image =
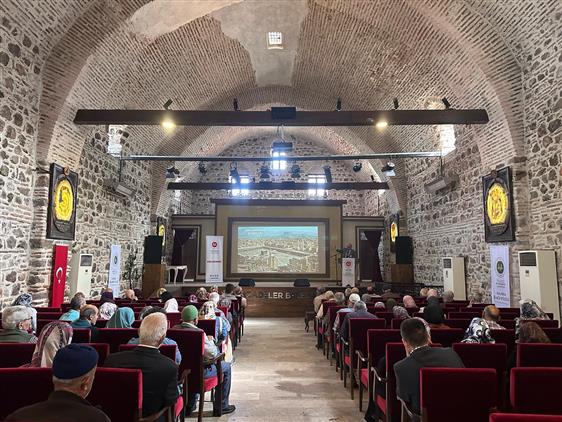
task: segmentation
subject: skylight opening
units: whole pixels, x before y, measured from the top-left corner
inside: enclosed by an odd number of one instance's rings
[[[272,31],[274,32],[268,32],[267,35],[267,48],[270,49],[283,49],[283,38],[282,33],[277,31]]]

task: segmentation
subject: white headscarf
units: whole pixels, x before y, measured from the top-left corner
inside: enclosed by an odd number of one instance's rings
[[[175,298],[171,298],[166,301],[163,307],[163,308],[166,313],[175,312],[179,312],[179,306],[177,301]]]

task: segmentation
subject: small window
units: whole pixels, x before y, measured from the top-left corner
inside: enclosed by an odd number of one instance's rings
[[[284,159],[280,159],[278,160],[273,160],[272,163],[272,169],[275,170],[286,170],[287,165],[287,161]],[[285,157],[287,156],[286,152],[282,151],[272,151],[271,154],[272,157]]]
[[[246,175],[241,175],[240,178],[240,188],[235,188],[231,189],[231,196],[247,196],[249,195],[249,191],[248,187],[244,188],[243,185],[246,185],[250,183],[250,177]],[[231,184],[235,184],[235,181],[231,178],[233,177],[229,177],[229,181]]]
[[[326,191],[325,189],[326,179],[325,175],[308,175],[308,181],[309,185],[308,194],[309,196],[318,197],[323,197]]]
[[[283,44],[282,33],[280,32],[268,32],[267,35],[267,48],[270,49],[283,49]]]

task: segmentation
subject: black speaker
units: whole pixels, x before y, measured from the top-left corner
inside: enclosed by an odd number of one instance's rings
[[[296,279],[294,282],[294,287],[310,287],[310,283],[308,279]]]
[[[395,242],[396,264],[413,264],[413,247],[412,238],[408,236],[397,236]]]
[[[161,264],[162,258],[162,247],[163,237],[161,236],[151,235],[145,237],[144,250],[144,264]]]
[[[238,285],[241,287],[255,287],[256,282],[255,281],[254,279],[250,278],[241,278]]]

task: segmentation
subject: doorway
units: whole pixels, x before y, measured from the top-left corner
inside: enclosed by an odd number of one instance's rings
[[[359,272],[361,280],[376,282],[383,282],[380,266],[380,259],[378,249],[383,231],[380,229],[357,228],[357,233],[359,249]]]
[[[198,268],[199,235],[200,231],[199,227],[189,227],[189,228],[174,229],[174,239],[171,263],[172,266],[187,266],[187,271],[185,275],[177,275],[182,279],[195,280],[197,274]]]

